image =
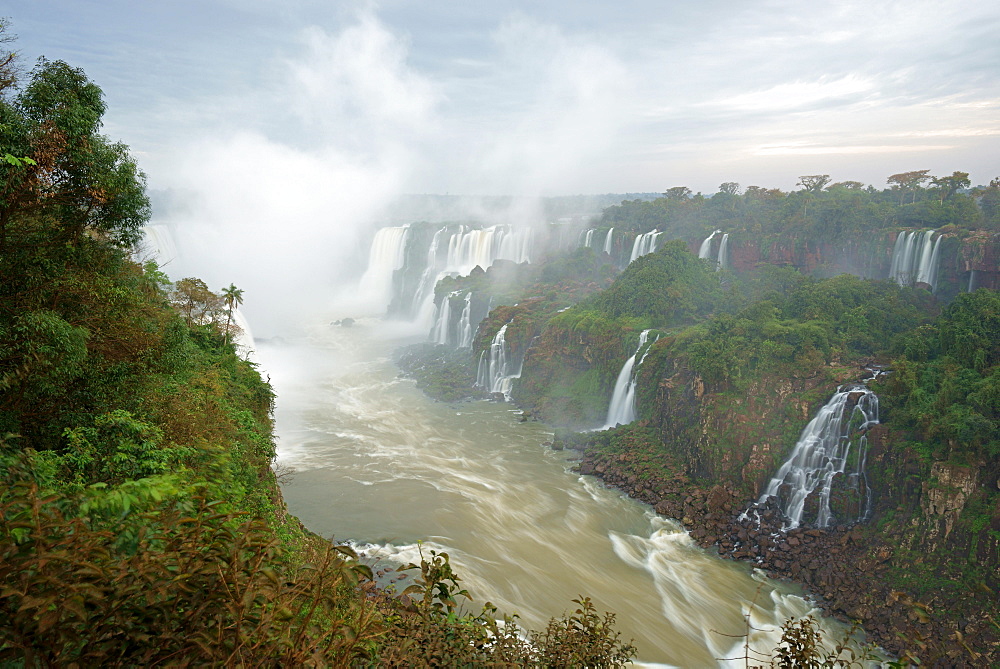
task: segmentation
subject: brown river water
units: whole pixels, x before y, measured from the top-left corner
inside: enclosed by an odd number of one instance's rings
[[[744,666],[748,612],[752,648],[766,652],[776,646],[783,620],[815,611],[795,587],[767,579],[747,565],[719,559],[697,547],[678,523],[657,516],[649,507],[603,486],[599,480],[572,472],[573,454],[544,446],[553,433],[544,423],[519,421],[513,405],[488,402],[438,403],[426,397],[410,381],[399,378],[390,356],[395,347],[415,339],[381,321],[362,319],[352,327],[318,326],[302,342],[258,344],[258,356],[277,391],[278,462],[295,469],[294,479],[282,489],[291,512],[319,535],[352,541],[368,554],[391,561],[418,561],[417,545],[448,552],[464,586],[474,598],[468,609],[477,612],[487,600],[506,613],[517,613],[523,626],[539,630],[549,618],[574,609],[573,599],[582,594],[593,598],[599,610],[614,610],[622,637],[634,639],[640,665],[689,667]]]

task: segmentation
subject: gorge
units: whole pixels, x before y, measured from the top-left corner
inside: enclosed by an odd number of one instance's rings
[[[490,369],[484,360],[517,359],[501,386],[481,377],[478,386],[514,403],[532,417],[579,432],[557,431],[556,444],[583,450],[581,469],[651,505],[661,515],[681,521],[699,545],[807,585],[828,612],[864,623],[874,639],[892,652],[947,658],[948,663],[996,652],[995,613],[974,595],[977,589],[993,590],[1000,524],[996,492],[980,482],[996,480],[995,401],[989,400],[997,357],[995,292],[968,293],[969,284],[996,286],[998,235],[971,225],[929,229],[874,228],[865,238],[818,236],[806,230],[779,239],[733,226],[698,236],[660,220],[634,228],[614,206],[605,212],[606,228],[590,226],[575,234],[541,233],[535,239],[575,239],[580,247],[535,245],[531,264],[489,266],[449,280],[437,303],[484,303],[470,349],[453,348],[455,364]],[[975,382],[951,400],[969,407],[969,427],[939,442],[956,424],[925,433],[917,417],[916,385],[940,394],[938,358],[968,335],[962,354]],[[941,580],[916,579],[920,562],[949,575]],[[891,366],[888,374],[875,373],[871,389],[857,383],[874,375],[865,369],[874,361]],[[625,268],[612,283],[594,281],[599,267]],[[940,493],[934,471],[964,483],[947,483]],[[620,210],[645,209],[651,204],[622,202]]]

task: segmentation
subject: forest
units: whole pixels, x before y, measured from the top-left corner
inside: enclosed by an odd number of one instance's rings
[[[877,642],[901,658],[948,665],[996,663],[1000,658],[1000,580],[1000,298],[1000,179],[973,188],[964,172],[941,177],[920,170],[889,176],[884,189],[807,174],[792,193],[724,182],[710,198],[676,186],[654,200],[627,200],[607,208],[580,237],[593,243],[548,244],[533,263],[500,262],[435,284],[433,301],[455,315],[439,333],[443,341],[400,352],[400,366],[441,399],[508,396],[529,416],[560,427],[557,443],[582,450],[580,472],[593,473],[684,523],[705,547],[739,559],[758,559],[773,573],[819,589],[832,613],[863,623]],[[614,630],[614,618],[581,594],[575,610],[538,631],[524,631],[488,603],[471,604],[447,553],[423,553],[402,596],[381,588],[372,569],[349,547],[314,536],[286,511],[274,470],[274,391],[239,350],[233,316],[243,297],[234,284],[216,291],[194,276],[173,281],[153,262],[138,263],[131,252],[151,214],[144,176],[126,146],[101,135],[104,94],[78,67],[42,58],[27,75],[13,52],[0,53],[0,127],[2,131],[0,234],[0,554],[0,658],[14,666],[171,664],[621,666],[637,651]],[[769,540],[734,524],[787,453],[803,424],[840,384],[859,382],[867,369],[889,370],[869,382],[881,401],[880,423],[868,430],[867,484],[842,493],[833,506],[844,522],[787,535],[813,545],[776,561]],[[601,431],[620,371],[630,355],[634,358],[635,420]],[[940,255],[935,276],[895,271],[897,250],[929,231],[925,246]],[[506,393],[483,387],[481,369],[498,345],[518,364]],[[447,337],[466,305],[481,312],[467,347]],[[810,644],[813,628],[789,622],[782,658]],[[870,514],[859,523],[846,520],[862,495],[871,496]],[[402,267],[395,278],[413,293],[417,272]],[[643,234],[652,248],[632,260]]]

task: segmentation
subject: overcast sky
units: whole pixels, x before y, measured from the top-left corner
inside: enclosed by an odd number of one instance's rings
[[[173,185],[186,153],[235,147],[241,159],[301,159],[307,173],[329,160],[380,174],[401,192],[553,194],[658,191],[680,184],[711,194],[722,181],[794,189],[798,175],[824,173],[883,186],[888,174],[926,168],[934,174],[968,171],[976,184],[1000,174],[1000,3],[975,0],[822,3],[652,0],[648,2],[332,2],[328,0],[20,0],[6,10],[26,62],[43,55],[82,67],[105,91],[109,107],[104,132],[131,145],[155,188]]]

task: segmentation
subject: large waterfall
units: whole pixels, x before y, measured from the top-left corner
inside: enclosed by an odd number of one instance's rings
[[[719,230],[715,230],[703,241],[699,248],[698,257],[701,259],[710,259],[712,239],[722,231]]]
[[[648,347],[637,365],[636,359],[640,352],[647,343],[650,331],[648,329],[641,332],[638,346],[635,352],[624,364],[619,373],[609,406],[607,418],[604,425],[601,429],[608,429],[621,424],[627,424],[633,422],[636,417],[636,404],[635,400],[636,380],[636,373],[649,351]]]
[[[769,483],[758,503],[764,503],[770,497],[777,497],[788,523],[786,529],[797,528],[803,521],[807,499],[816,491],[818,499],[815,525],[821,528],[829,526],[833,518],[830,506],[832,486],[837,475],[844,474],[849,488],[864,495],[856,520],[863,520],[867,515],[870,500],[864,474],[867,443],[865,432],[879,421],[878,397],[869,389],[859,384],[840,388],[803,430],[791,454]]]
[[[492,342],[488,351],[484,350],[480,357],[477,373],[477,386],[491,393],[501,393],[509,400],[514,378],[519,378],[521,373],[521,365],[515,362],[507,344],[505,340],[505,334],[510,321],[499,329]]]
[[[912,286],[918,283],[929,285],[933,291],[936,286],[940,251],[941,235],[934,241],[934,230],[922,231],[899,232],[894,247],[888,276],[902,286]]]
[[[376,304],[387,306],[392,297],[394,272],[404,266],[406,243],[410,226],[380,228],[374,237],[370,250],[368,267],[360,282],[362,293]]]
[[[612,253],[613,245],[613,235],[614,229],[612,226],[608,231],[605,240],[603,250],[606,253],[610,255]]]
[[[477,266],[485,270],[501,259],[519,263],[530,262],[533,236],[531,229],[499,225],[483,228],[448,223],[436,229],[424,223],[403,226],[382,228],[376,232],[370,251],[368,268],[361,281],[362,294],[373,304],[394,316],[417,321],[427,325],[432,340],[458,346],[469,338],[464,336],[465,326],[453,322],[463,310],[445,304],[447,296],[435,305],[434,288],[443,277],[467,274]],[[478,315],[473,309],[469,316]]]
[[[640,257],[657,251],[657,241],[661,233],[654,229],[650,232],[638,235],[634,242],[629,263]]]

